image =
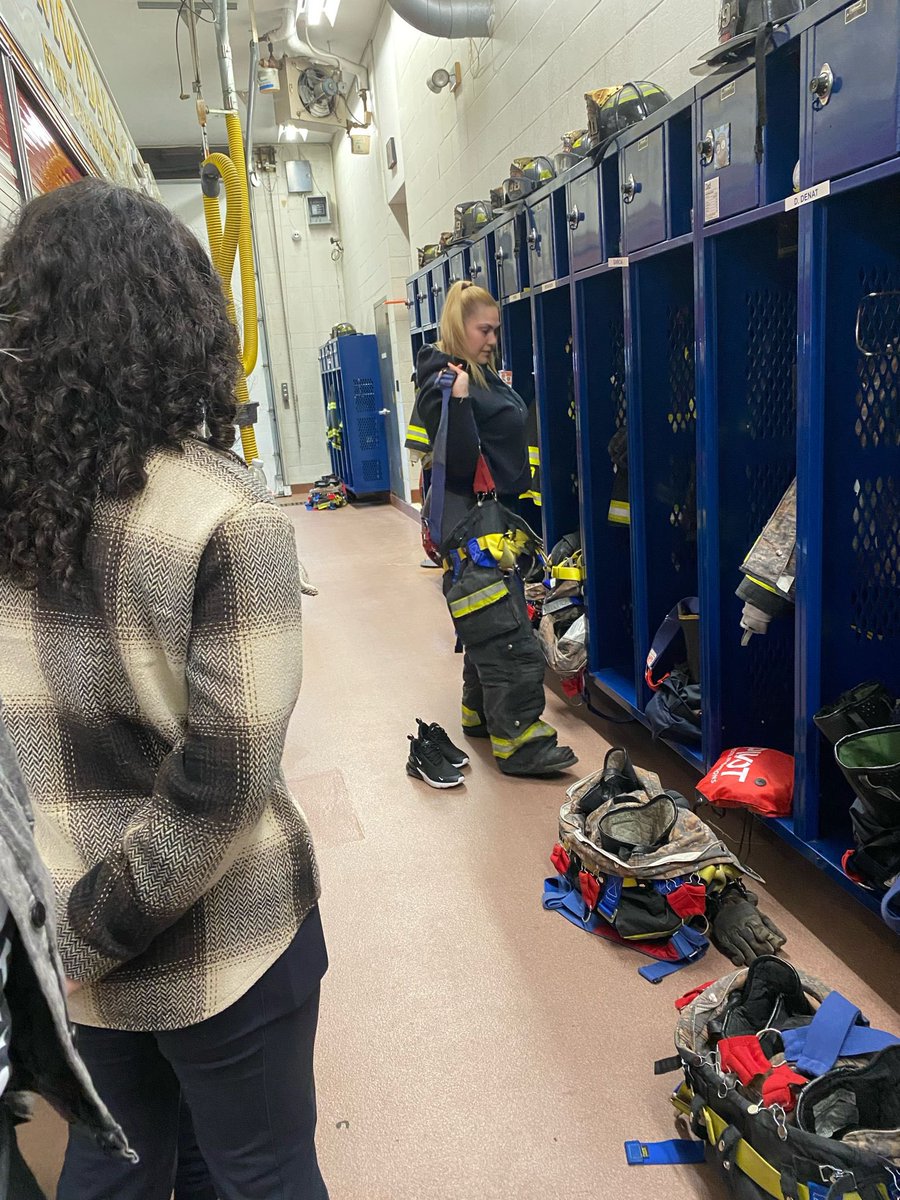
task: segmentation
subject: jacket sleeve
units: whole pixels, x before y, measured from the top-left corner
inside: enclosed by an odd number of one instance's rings
[[[447,448],[447,484],[458,491],[471,488],[480,452],[480,443],[472,405],[471,397],[460,400],[455,397],[450,397]],[[416,405],[433,451],[436,442],[442,407],[442,394],[437,374],[421,385],[417,396]]]
[[[258,504],[218,526],[206,546],[196,580],[187,667],[188,708],[184,742],[165,758],[157,775],[153,794],[131,822],[118,846],[75,884],[68,899],[62,955],[75,980],[90,982],[146,950],[155,937],[186,913],[227,870],[238,839],[258,824],[279,772],[287,726],[299,692],[302,670],[301,629],[301,583],[293,531],[287,518],[271,504]]]

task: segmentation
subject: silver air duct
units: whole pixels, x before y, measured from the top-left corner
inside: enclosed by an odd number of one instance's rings
[[[477,38],[490,37],[493,31],[494,9],[492,0],[388,0],[389,4],[400,17],[416,29],[437,38]]]

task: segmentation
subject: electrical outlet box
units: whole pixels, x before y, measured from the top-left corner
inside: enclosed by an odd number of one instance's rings
[[[304,159],[297,159],[284,162],[288,193],[311,193],[313,189],[313,181],[311,163]]]
[[[371,136],[366,134],[351,135],[351,153],[358,155],[369,155],[371,148]]]
[[[307,217],[309,225],[331,225],[332,219],[328,197],[323,195],[309,195],[307,199]]]

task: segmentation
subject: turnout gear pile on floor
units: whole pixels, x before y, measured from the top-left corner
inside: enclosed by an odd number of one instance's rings
[[[900,705],[881,684],[873,681],[859,685],[816,714],[815,722],[825,738],[833,744],[836,762],[855,795],[850,811],[855,847],[844,856],[843,867],[849,876],[875,892],[883,893],[882,916],[892,929],[900,933]]]
[[[304,506],[309,510],[332,510],[346,506],[348,502],[346,487],[337,476],[331,475],[317,481],[310,490]]]
[[[735,593],[744,603],[740,626],[744,631],[742,644],[747,645],[754,634],[765,634],[772,619],[793,613],[796,572],[797,537],[796,479],[791,484],[742,565],[741,570],[745,577]]]
[[[603,768],[571,787],[559,816],[559,840],[550,857],[558,875],[545,881],[544,905],[588,931],[636,949],[660,961],[640,971],[653,982],[706,953],[708,932],[717,948],[737,962],[750,963],[757,955],[777,952],[785,938],[759,910],[756,896],[744,887],[743,878],[751,873],[676,792],[663,790],[658,775],[634,767],[625,749],[610,750]]]
[[[749,966],[703,987],[681,1001],[675,1037],[677,1057],[657,1063],[656,1074],[682,1069],[685,1077],[672,1102],[704,1145],[706,1156],[720,1172],[727,1194],[739,1200],[838,1200],[895,1200],[900,1194],[900,1040],[890,1032],[872,1029],[856,1007],[836,991],[778,958],[763,955]]]

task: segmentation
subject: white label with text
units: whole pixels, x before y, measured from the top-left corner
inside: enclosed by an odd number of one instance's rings
[[[785,211],[791,211],[802,206],[816,201],[830,194],[831,181],[828,180],[802,191],[785,199]]]

